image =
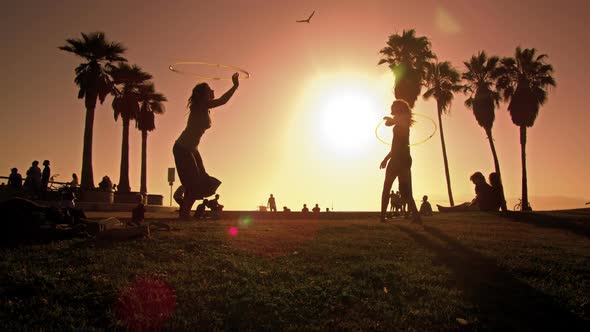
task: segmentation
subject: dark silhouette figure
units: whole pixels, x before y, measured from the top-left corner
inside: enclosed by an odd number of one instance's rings
[[[132,209],[132,217],[131,224],[134,225],[139,225],[143,223],[145,219],[145,206],[143,203],[143,196],[141,195],[137,195],[138,201],[138,205],[136,206]]]
[[[219,199],[220,195],[218,194],[216,194],[214,199],[208,201],[207,207],[209,207],[211,211],[215,212],[219,212],[222,211],[224,206],[220,204],[219,203]]]
[[[283,207],[283,212],[291,212],[291,209],[290,209],[286,206]]]
[[[106,174],[102,179],[100,183],[99,182],[99,187],[100,191],[108,192],[112,192],[114,187],[110,179]]]
[[[316,213],[320,213],[321,211],[320,206],[319,208],[318,204],[315,204],[315,206],[312,210],[312,212]]]
[[[41,170],[39,167],[39,162],[35,160],[32,162],[32,166],[27,170],[26,174],[25,185],[25,189],[29,191],[34,197],[38,197],[41,187]]]
[[[50,161],[48,160],[44,160],[43,165],[44,167],[42,172],[41,183],[41,188],[42,192],[46,192],[47,190],[51,174],[50,165]]]
[[[428,196],[424,194],[420,208],[420,214],[423,216],[432,216],[433,212],[431,205],[428,201]]]
[[[306,213],[310,212],[309,211],[309,210],[306,204],[304,204],[302,209],[301,212]]]
[[[440,212],[452,212],[475,211],[486,211],[491,212],[499,210],[500,204],[498,196],[496,192],[486,181],[484,175],[480,172],[476,172],[470,176],[470,180],[474,183],[476,196],[471,202],[466,202],[462,204],[451,207],[446,207],[438,205],[437,206]]]
[[[214,194],[221,183],[218,179],[212,177],[206,172],[198,147],[201,138],[205,131],[211,127],[210,109],[221,106],[228,102],[235,92],[239,85],[239,74],[235,73],[232,77],[233,86],[224,95],[218,99],[214,99],[214,92],[207,83],[202,83],[195,86],[189,99],[188,104],[190,111],[186,127],[174,144],[173,151],[176,166],[181,183],[185,189],[184,199],[179,211],[179,218],[187,218],[195,200],[210,196]]]
[[[196,219],[204,219],[205,217],[205,211],[209,203],[208,199],[203,199],[202,203],[198,205],[196,209],[193,217]]]
[[[184,198],[184,195],[185,191],[183,186],[181,184],[174,193],[173,196],[173,198],[175,201],[179,206],[182,206]]]
[[[413,198],[411,172],[412,159],[410,153],[409,140],[410,128],[413,122],[412,117],[412,113],[408,104],[402,100],[395,100],[391,106],[391,113],[394,118],[388,117],[385,118],[387,126],[393,126],[393,138],[390,152],[385,157],[380,166],[381,169],[387,168],[383,188],[381,202],[381,215],[380,220],[385,223],[387,207],[389,202],[389,194],[394,181],[398,177],[401,196],[404,201],[408,203],[413,216],[413,222],[420,223],[421,219]]]
[[[274,194],[270,194],[270,197],[268,199],[267,206],[272,213],[272,211],[276,212],[277,211],[275,199],[273,195]]]
[[[17,190],[21,190],[22,188],[22,182],[23,182],[21,174],[18,173],[18,169],[17,168],[13,168],[11,169],[11,173],[9,176],[8,182],[8,186],[10,189]]]
[[[496,205],[499,206],[502,212],[506,212],[507,210],[506,201],[505,199],[503,187],[499,173],[493,172],[489,174],[489,183],[493,189],[494,197],[497,201],[496,200]]]
[[[310,23],[311,18],[314,16],[315,12],[315,9],[312,13],[307,19],[303,20],[297,20],[296,23]]]
[[[79,181],[78,177],[76,173],[73,173],[72,175],[72,179],[69,184],[70,187],[74,189],[77,189],[79,186]]]

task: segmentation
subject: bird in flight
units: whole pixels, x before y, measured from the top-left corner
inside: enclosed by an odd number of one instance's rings
[[[297,20],[296,23],[310,23],[311,18],[314,16],[315,12],[315,9],[310,16],[305,20]]]

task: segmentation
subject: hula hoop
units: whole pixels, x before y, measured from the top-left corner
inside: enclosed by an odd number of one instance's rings
[[[428,119],[432,122],[433,128],[433,132],[426,138],[422,140],[415,143],[409,144],[409,146],[415,146],[423,143],[427,141],[432,138],[435,134],[437,130],[437,126],[435,121],[430,117],[426,115],[419,113],[413,113],[413,115]],[[375,130],[375,135],[380,142],[386,145],[391,145],[391,142],[386,141],[379,136],[378,129],[384,124],[386,120],[384,118],[377,126]]]
[[[230,65],[210,63],[205,62],[191,61],[184,61],[182,62],[177,62],[173,64],[168,67],[170,71],[183,75],[188,76],[195,77],[207,80],[231,80],[231,77],[216,77],[206,76],[185,71],[175,68],[175,66],[184,65],[201,65],[220,68],[227,68],[232,69],[238,72],[245,74],[245,77],[240,77],[240,79],[246,79],[250,78],[251,74],[247,71],[239,67]]]

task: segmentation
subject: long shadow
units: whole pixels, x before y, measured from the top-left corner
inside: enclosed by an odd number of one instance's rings
[[[436,254],[436,261],[440,262],[448,267],[454,275],[457,286],[473,304],[477,306],[478,323],[476,329],[505,331],[510,330],[529,331],[589,330],[590,322],[584,320],[560,306],[552,298],[517,279],[509,273],[498,266],[495,260],[484,256],[469,248],[433,227],[424,226],[424,230],[428,233],[444,242],[447,246],[439,244],[410,228],[402,226],[397,226],[400,230],[406,233],[416,241]]]
[[[568,231],[581,236],[590,237],[590,213],[586,215],[581,214],[568,216],[554,215],[548,213],[528,212],[521,212],[509,211],[504,216],[513,221],[525,223],[538,227],[560,229]]]

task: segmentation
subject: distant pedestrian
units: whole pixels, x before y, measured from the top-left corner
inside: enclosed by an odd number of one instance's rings
[[[10,189],[17,190],[21,190],[22,188],[22,178],[21,174],[18,173],[18,169],[17,168],[13,168],[11,169],[11,173],[9,176],[8,182],[8,186]]]
[[[44,167],[42,172],[41,183],[41,188],[42,192],[46,192],[48,188],[48,184],[50,179],[51,174],[50,165],[50,161],[48,160],[44,160],[43,165]]]
[[[306,204],[304,204],[302,209],[301,212],[306,213],[310,212],[309,211],[309,210]]]
[[[275,198],[274,198],[273,194],[270,194],[270,197],[268,199],[267,206],[271,212],[275,212],[277,211]]]
[[[39,162],[36,160],[32,162],[31,167],[27,170],[26,174],[25,183],[25,189],[30,192],[33,196],[38,198],[39,193],[41,188],[41,170],[39,167]]]
[[[424,195],[422,201],[422,203],[420,207],[420,211],[419,211],[422,216],[432,216],[433,213],[431,205],[428,201],[428,196],[426,195]]]

